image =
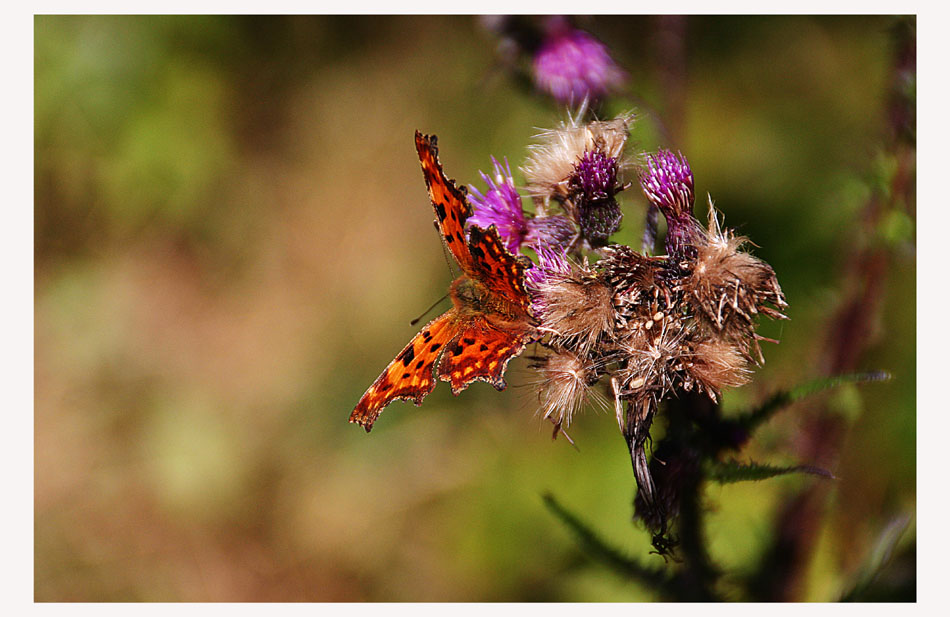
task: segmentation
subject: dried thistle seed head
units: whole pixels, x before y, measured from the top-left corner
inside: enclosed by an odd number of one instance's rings
[[[721,230],[715,210],[710,206],[709,226],[696,243],[696,256],[689,274],[682,282],[687,300],[693,306],[696,318],[706,331],[716,333],[726,340],[742,342],[742,349],[756,352],[757,360],[761,362],[761,353],[755,338],[755,318],[760,312],[777,319],[787,318],[779,311],[787,305],[773,269],[765,262],[740,250],[747,240],[734,235],[731,230]]]
[[[694,387],[701,392],[705,392],[715,403],[724,387],[739,387],[749,382],[751,378],[751,371],[743,353],[734,343],[714,338],[704,338],[693,343],[691,352],[685,355],[682,363],[684,368],[683,389],[689,391]]]
[[[683,359],[689,356],[690,350],[689,346],[690,326],[673,316],[665,317],[658,322],[648,320],[636,328],[629,329],[627,334],[619,343],[619,348],[627,365],[620,371],[621,380],[621,392],[628,394],[632,399],[648,395],[660,400],[680,382],[679,375],[683,369]]]
[[[541,142],[529,146],[529,155],[522,169],[527,183],[527,190],[543,208],[551,198],[561,201],[568,199],[570,191],[569,184],[577,164],[587,152],[599,152],[615,162],[619,172],[627,165],[623,158],[623,151],[633,119],[633,113],[622,114],[610,121],[595,121],[585,124],[579,124],[579,117],[586,111],[583,107],[578,113],[578,118],[571,118],[557,128],[546,130],[536,136]]]
[[[684,313],[679,301],[679,295],[669,283],[668,269],[672,267],[670,261],[664,257],[648,257],[640,254],[629,247],[618,245],[611,245],[600,250],[604,257],[596,264],[604,280],[613,292],[612,302],[615,310],[615,338],[620,339],[631,336],[632,332],[642,328],[648,330],[663,319],[678,318]]]
[[[543,271],[543,276],[532,277],[531,286],[533,291],[535,314],[540,319],[542,327],[552,332],[555,344],[575,348],[585,354],[603,337],[610,337],[614,327],[614,310],[611,290],[596,273],[585,263],[580,265],[568,263],[566,272],[560,264],[557,270],[551,268]]]
[[[596,265],[601,272],[606,283],[617,292],[621,292],[631,288],[644,289],[652,286],[658,272],[666,263],[666,259],[646,256],[625,245],[613,244],[601,249],[602,258]]]
[[[559,348],[551,354],[537,360],[535,366],[540,377],[537,382],[540,408],[540,412],[545,419],[549,419],[557,425],[569,426],[573,416],[589,401],[606,408],[606,401],[601,393],[593,388],[600,376],[596,366],[579,354]]]

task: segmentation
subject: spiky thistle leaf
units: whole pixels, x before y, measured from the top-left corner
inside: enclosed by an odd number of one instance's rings
[[[726,484],[747,481],[757,481],[779,476],[797,473],[803,473],[820,476],[829,479],[837,479],[832,473],[824,469],[815,466],[805,465],[787,466],[783,467],[757,463],[740,463],[735,460],[722,463],[716,462],[707,465],[706,472],[707,478],[721,484]]]
[[[854,383],[858,384],[891,380],[891,375],[884,370],[847,374],[811,380],[793,388],[776,392],[758,407],[742,414],[734,421],[749,433],[766,421],[779,411],[790,404],[822,391],[846,384]]]
[[[634,579],[648,586],[665,588],[669,585],[670,579],[662,570],[654,568],[648,568],[625,555],[618,549],[609,545],[588,525],[564,507],[550,494],[544,494],[542,498],[546,506],[576,537],[582,548],[593,558],[624,577]]]

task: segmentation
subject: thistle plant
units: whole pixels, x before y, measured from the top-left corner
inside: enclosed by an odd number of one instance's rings
[[[554,424],[554,437],[564,434],[577,414],[588,407],[611,409],[629,450],[636,483],[635,517],[653,533],[653,545],[660,554],[680,554],[686,561],[678,573],[663,573],[622,558],[551,496],[544,498],[552,511],[577,533],[582,544],[613,568],[663,589],[667,598],[710,600],[719,573],[707,554],[702,528],[701,487],[708,482],[728,483],[804,472],[827,480],[834,475],[810,461],[785,466],[734,460],[760,425],[792,401],[842,383],[862,383],[889,378],[882,372],[842,374],[815,380],[799,388],[781,392],[739,417],[724,418],[718,403],[724,390],[748,384],[765,360],[761,342],[778,343],[756,332],[761,319],[786,320],[787,302],[773,267],[750,252],[751,241],[724,225],[724,217],[707,196],[705,216],[696,218],[696,182],[686,155],[663,147],[652,153],[636,152],[626,143],[635,115],[628,112],[606,120],[586,116],[627,83],[627,76],[600,42],[565,18],[495,18],[485,22],[498,37],[500,56],[516,75],[528,76],[536,89],[562,104],[580,104],[579,111],[555,128],[540,132],[521,167],[525,192],[533,204],[533,215],[521,214],[522,199],[507,199],[510,210],[492,221],[488,197],[473,191],[472,203],[481,222],[494,224],[512,247],[534,256],[535,262],[525,275],[540,336],[529,356],[540,417]],[[643,235],[639,250],[611,241],[632,209],[619,203],[636,183],[645,200]],[[664,439],[653,445],[649,434],[656,417],[665,419]],[[653,255],[660,214],[667,224],[660,255]],[[505,219],[527,220],[516,232],[505,232]],[[515,185],[506,164],[506,192],[515,194]],[[663,47],[668,52],[682,40],[673,36]],[[662,118],[655,118],[663,134],[670,138]],[[680,126],[678,118],[669,118],[670,126]],[[763,597],[750,588],[748,597]]]
[[[531,307],[527,314],[517,313],[517,350],[526,349],[539,417],[553,425],[553,435],[574,443],[567,431],[578,413],[590,407],[611,411],[626,445],[636,484],[633,516],[651,532],[655,551],[685,564],[675,572],[644,567],[613,550],[551,495],[544,499],[554,514],[573,530],[590,552],[618,570],[660,588],[670,599],[712,600],[720,573],[709,557],[704,539],[701,491],[706,482],[746,482],[799,472],[833,480],[833,473],[808,461],[785,466],[735,460],[760,425],[792,401],[843,383],[865,383],[889,378],[884,372],[846,373],[819,379],[779,393],[740,416],[725,418],[719,405],[724,390],[746,386],[765,359],[761,342],[779,343],[758,333],[761,320],[786,320],[787,302],[774,268],[751,252],[752,242],[724,224],[724,217],[707,193],[705,213],[696,214],[696,181],[688,159],[681,150],[636,151],[627,141],[636,116],[630,111],[602,120],[595,107],[627,80],[601,43],[565,19],[491,18],[483,22],[498,35],[501,55],[520,75],[530,74],[534,88],[575,109],[559,126],[538,133],[520,168],[525,183],[517,185],[508,159],[491,158],[491,172],[480,172],[484,187],[470,186],[466,195],[443,177],[431,140],[430,158],[422,163],[438,219],[445,225],[444,196],[464,195],[472,214],[456,209],[448,219],[466,227],[480,259],[483,245],[503,244],[511,254],[492,248],[493,258],[509,265],[506,291]],[[460,319],[505,305],[491,297],[495,267],[469,266],[467,273],[483,279],[487,292],[453,296]],[[643,240],[638,250],[614,240],[627,215],[644,220]],[[660,215],[667,224],[661,254],[653,254]],[[650,433],[657,417],[666,421],[664,437],[654,445]],[[428,372],[422,389],[406,391],[418,402],[434,385]],[[407,370],[417,348],[412,342],[397,359]],[[502,330],[515,320],[497,318],[489,324]],[[504,388],[502,364],[493,385]],[[446,234],[446,238],[461,245],[463,234]],[[464,277],[452,289],[466,289]],[[458,248],[465,264],[470,257]]]
[[[531,359],[541,416],[553,423],[555,436],[568,428],[574,415],[590,403],[611,409],[628,446],[639,493],[642,516],[654,530],[658,548],[673,544],[666,534],[671,514],[669,501],[658,500],[647,451],[651,425],[662,401],[694,391],[716,402],[725,388],[742,386],[750,380],[753,367],[764,361],[756,329],[758,316],[783,320],[786,302],[772,267],[744,250],[747,241],[722,225],[710,199],[707,224],[703,225],[693,216],[695,182],[686,157],[663,150],[646,156],[636,173],[647,202],[667,219],[666,255],[652,256],[610,241],[623,219],[617,196],[628,187],[622,176],[634,166],[625,150],[632,114],[623,114],[611,120],[580,122],[581,113],[554,129],[542,132],[523,166],[527,191],[536,205],[535,217],[525,215],[506,164],[504,171],[495,160],[496,181],[483,174],[488,192],[472,191],[473,219],[482,224],[494,224],[510,248],[532,248],[538,258],[526,277],[540,336]]]

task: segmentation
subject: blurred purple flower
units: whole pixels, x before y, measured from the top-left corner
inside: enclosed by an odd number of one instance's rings
[[[661,148],[655,155],[647,156],[647,168],[641,171],[639,179],[642,190],[652,204],[656,206],[666,217],[668,230],[665,242],[668,252],[673,253],[680,251],[689,241],[695,230],[696,226],[692,217],[692,211],[695,197],[693,175],[687,160],[681,153],[675,155],[670,151]]]
[[[602,97],[625,81],[627,75],[609,56],[606,46],[586,32],[573,28],[565,18],[557,17],[549,21],[546,37],[534,55],[533,65],[535,82],[538,88],[550,94],[561,103],[576,103],[586,98],[595,99]]]
[[[517,254],[521,244],[528,233],[528,226],[523,210],[521,197],[515,188],[509,165],[506,158],[504,167],[492,156],[495,178],[493,179],[484,173],[480,172],[482,178],[488,186],[488,190],[483,194],[471,184],[468,199],[475,211],[469,218],[467,222],[487,229],[491,224],[495,226],[501,239],[512,253]]]

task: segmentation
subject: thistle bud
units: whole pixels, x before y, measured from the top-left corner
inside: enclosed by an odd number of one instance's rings
[[[681,253],[696,236],[696,225],[692,215],[694,200],[694,191],[693,174],[685,157],[681,154],[675,155],[670,151],[662,149],[655,154],[647,157],[647,167],[641,171],[639,179],[642,190],[652,204],[656,206],[666,218],[668,231],[665,241],[667,252],[672,255]]]
[[[574,167],[574,171],[569,180],[569,189],[572,201],[575,205],[581,234],[593,246],[602,246],[607,243],[608,238],[619,229],[622,218],[621,210],[614,197],[622,188],[618,183],[618,167],[617,160],[608,156],[602,151],[586,151]]]

